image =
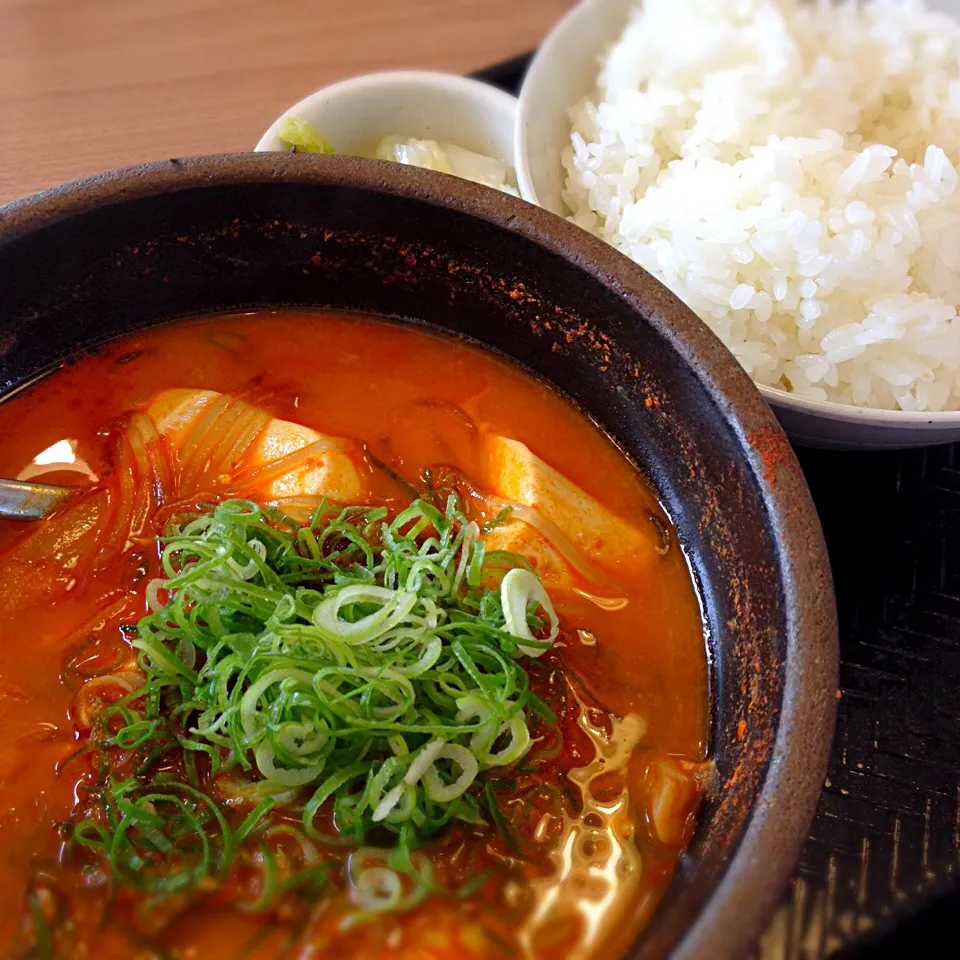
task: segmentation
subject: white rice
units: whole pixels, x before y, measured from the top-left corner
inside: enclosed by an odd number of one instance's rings
[[[713,328],[755,380],[809,398],[892,410],[960,409],[960,201],[956,164],[960,159],[960,24],[916,0],[873,0],[862,5],[801,4],[794,0],[645,0],[604,60],[595,96],[571,109],[571,144],[563,153],[571,220],[604,238],[661,279]]]

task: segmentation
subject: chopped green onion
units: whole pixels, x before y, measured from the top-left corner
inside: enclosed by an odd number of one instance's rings
[[[559,622],[551,601],[537,576],[530,571],[518,568],[507,571],[501,583],[500,594],[506,628],[509,634],[529,642],[518,645],[519,650],[527,656],[538,657],[551,645],[559,631]],[[542,607],[546,612],[550,622],[550,632],[545,642],[538,641],[531,632],[528,621],[530,605]]]
[[[107,767],[100,788],[100,808],[71,829],[76,846],[107,861],[115,882],[152,896],[182,895],[222,881],[241,855],[262,874],[262,885],[249,910],[269,909],[281,891],[325,883],[329,867],[312,846],[363,845],[373,830],[381,841],[393,835],[396,864],[374,863],[360,850],[350,858],[350,894],[363,916],[404,908],[432,889],[410,852],[454,819],[483,824],[485,806],[496,829],[504,829],[483,772],[518,762],[531,748],[528,715],[553,716],[532,691],[522,658],[540,656],[558,634],[557,618],[549,597],[522,557],[485,549],[479,527],[461,512],[453,495],[442,509],[417,499],[390,520],[384,508],[319,506],[306,527],[251,501],[230,500],[184,519],[162,538],[161,577],[148,586],[149,613],[139,623],[134,643],[146,684],[106,711],[101,745],[134,757],[123,780]],[[278,830],[293,834],[311,853],[302,873],[283,878],[270,842]],[[209,791],[213,777],[226,777],[237,799],[253,805],[243,817],[222,809]],[[321,808],[332,809],[335,832],[325,833],[316,825]],[[287,810],[302,818],[302,832],[276,817]],[[175,769],[178,757],[186,783],[161,770]]]

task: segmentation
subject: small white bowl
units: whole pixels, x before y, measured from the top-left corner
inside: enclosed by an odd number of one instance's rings
[[[254,149],[258,152],[286,150],[278,135],[282,120],[290,116],[308,122],[318,129],[340,154],[371,156],[384,136],[394,134],[406,137],[444,141],[513,165],[516,98],[481,81],[439,72],[394,71],[354,77],[318,90],[285,111],[269,128]]]
[[[531,63],[521,91],[516,118],[515,168],[521,197],[563,217],[571,214],[561,196],[566,176],[560,160],[561,150],[569,143],[570,127],[567,110],[595,90],[602,56],[621,33],[637,0],[582,0],[553,27]],[[960,440],[960,411],[918,413],[855,407],[834,402],[802,400],[780,390],[758,384],[759,389],[792,439],[799,444],[840,449],[893,449],[932,445]],[[931,5],[957,15],[959,0],[931,0]]]

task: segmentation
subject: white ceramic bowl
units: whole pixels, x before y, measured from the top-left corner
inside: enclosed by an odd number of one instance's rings
[[[559,156],[569,141],[568,109],[594,90],[602,55],[622,31],[637,0],[581,0],[549,33],[532,62],[522,88],[517,112],[515,166],[522,197],[564,217],[570,214],[560,195],[566,178]],[[923,446],[960,440],[960,411],[922,413],[878,410],[824,401],[801,400],[773,387],[758,386],[792,439],[800,444],[841,449],[875,449]],[[957,14],[960,0],[932,0],[932,5]]]
[[[269,128],[255,148],[257,152],[286,150],[277,133],[285,117],[294,117],[311,123],[329,140],[337,153],[370,156],[383,136],[391,134],[453,143],[466,149],[513,164],[516,98],[483,82],[460,76],[437,72],[393,71],[354,77],[318,90],[288,109]]]

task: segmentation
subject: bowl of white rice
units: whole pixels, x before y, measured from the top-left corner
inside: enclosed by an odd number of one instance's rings
[[[909,447],[960,440],[960,20],[960,0],[869,0],[841,5],[779,0],[583,0],[550,33],[530,67],[519,99],[516,163],[520,194],[603,238],[665,283],[713,330],[751,375],[795,442],[845,448]]]

